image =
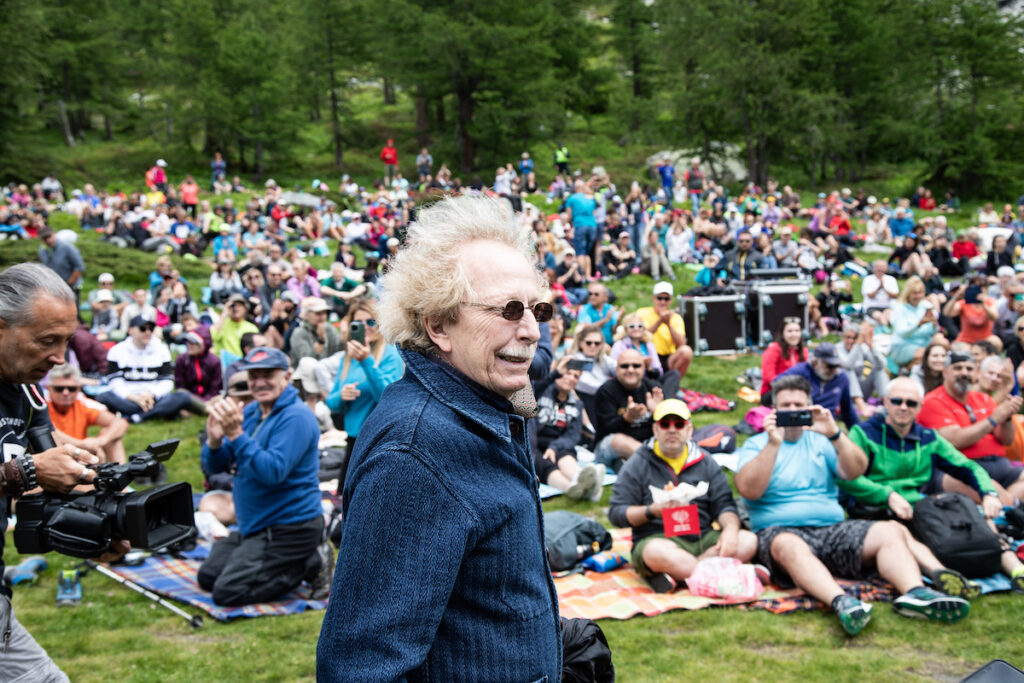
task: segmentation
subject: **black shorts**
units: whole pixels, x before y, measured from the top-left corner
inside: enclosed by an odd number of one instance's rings
[[[870,528],[876,522],[871,520],[846,520],[839,523],[823,527],[789,527],[777,526],[769,527],[757,532],[759,562],[769,569],[774,581],[782,586],[792,586],[793,582],[785,570],[773,564],[770,550],[772,542],[780,533],[791,533],[802,539],[809,547],[811,551],[826,567],[834,577],[853,579],[867,578],[862,569],[862,559],[864,540]]]
[[[1008,488],[1019,480],[1024,470],[1022,467],[1015,465],[1005,457],[992,455],[994,456],[983,456],[972,461],[983,468],[992,480],[998,483],[1005,488]]]

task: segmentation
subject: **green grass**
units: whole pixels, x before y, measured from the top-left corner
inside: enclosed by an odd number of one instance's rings
[[[856,639],[845,638],[834,618],[824,613],[803,613],[780,616],[716,608],[694,612],[676,611],[655,618],[637,617],[626,621],[602,620],[621,681],[676,681],[687,677],[714,680],[957,680],[996,656],[1024,664],[1024,642],[1016,635],[1024,615],[1024,596],[986,596],[973,604],[971,616],[959,625],[941,626],[896,617],[885,603],[876,605],[873,623]],[[208,619],[202,629],[194,632],[182,619],[95,572],[84,577],[84,603],[76,608],[57,608],[54,603],[58,569],[74,566],[76,560],[50,553],[51,565],[36,584],[16,588],[14,601],[20,619],[74,681],[309,680],[314,675],[315,647],[323,612],[222,623]],[[172,437],[182,439],[178,451],[168,464],[171,481],[189,481],[198,492],[202,483],[197,435],[203,424],[200,418],[133,426],[125,440],[130,454],[155,441]],[[77,243],[87,263],[86,291],[95,286],[95,277],[105,269],[116,274],[119,287],[145,286],[156,255],[111,248],[87,233]],[[737,400],[735,377],[760,362],[756,354],[734,357],[697,357],[683,386]],[[648,304],[653,280],[642,275],[609,284],[627,310]],[[601,503],[571,501],[562,496],[544,503],[545,510],[571,509],[608,523],[606,512],[610,492],[608,488]],[[0,250],[0,268],[34,258],[38,242],[6,242]],[[205,264],[174,259],[196,298],[210,271]],[[695,423],[734,425],[750,405],[742,404],[729,413],[697,413]],[[693,273],[678,267],[677,292],[693,286]],[[8,534],[4,560],[13,565],[19,559]],[[67,217],[53,216],[56,228],[70,227]]]

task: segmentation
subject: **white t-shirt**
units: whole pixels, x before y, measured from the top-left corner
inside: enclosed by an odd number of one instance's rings
[[[892,276],[887,274],[882,277],[881,281],[872,273],[865,277],[862,284],[863,305],[864,309],[878,308],[888,308],[896,296],[889,293],[891,292],[898,292],[899,288],[896,279]],[[869,297],[868,293],[878,289],[880,282],[883,286],[874,297]]]

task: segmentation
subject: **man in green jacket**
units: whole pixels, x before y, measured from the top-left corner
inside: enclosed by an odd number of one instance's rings
[[[840,488],[850,494],[860,503],[887,509],[898,519],[908,522],[913,518],[913,505],[927,495],[948,491],[963,493],[982,505],[985,516],[991,520],[1003,511],[995,485],[984,470],[961,453],[933,429],[923,427],[916,422],[923,400],[922,388],[910,378],[897,378],[890,383],[885,400],[885,411],[854,427],[850,433],[850,439],[868,455],[869,463],[867,471],[855,480],[838,482]],[[932,578],[944,592],[965,597],[977,596],[977,587],[952,570],[941,568],[932,572]],[[1002,568],[1010,576],[1015,592],[1024,592],[1024,566],[1008,547],[1002,557]],[[934,558],[930,550],[924,558],[911,546],[923,567]]]

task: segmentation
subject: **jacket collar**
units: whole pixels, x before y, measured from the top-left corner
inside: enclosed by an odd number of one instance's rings
[[[415,351],[401,350],[400,353],[405,363],[407,374],[415,378],[435,399],[455,412],[476,423],[505,442],[511,442],[509,419],[522,419],[515,415],[512,402],[486,389],[444,361]]]

